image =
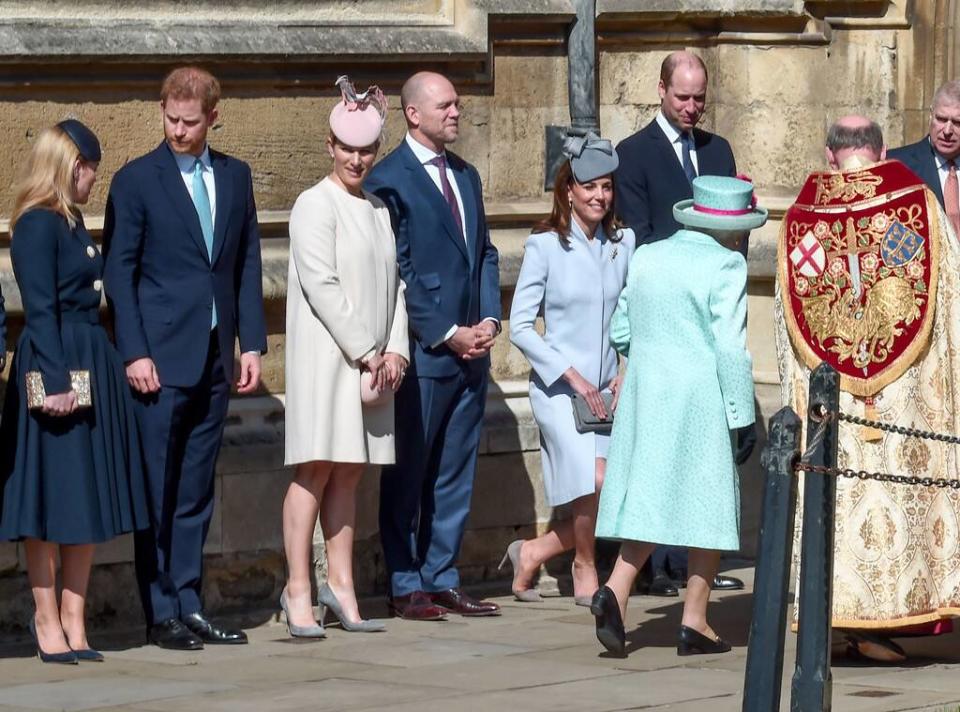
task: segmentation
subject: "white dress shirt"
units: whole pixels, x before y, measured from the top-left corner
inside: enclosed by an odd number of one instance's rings
[[[203,152],[199,157],[202,167],[202,178],[207,189],[211,210],[211,224],[216,225],[216,188],[210,155],[208,146],[205,146]],[[173,153],[190,197],[193,201],[193,181],[194,167],[198,157],[191,154]]]
[[[681,133],[677,128],[673,126],[660,110],[657,114],[656,121],[670,142],[682,168],[683,165]],[[693,165],[698,175],[700,174],[697,153],[692,141],[691,143],[690,154]]]
[[[441,154],[435,153],[432,149],[425,146],[412,137],[408,131],[405,140],[417,159],[424,167],[429,177],[443,196],[442,186],[438,167],[429,163],[442,154],[447,161],[446,172],[448,181],[452,188],[459,210],[463,236],[466,241],[466,218],[462,199],[456,179],[445,153]]]
[[[405,137],[406,143],[423,166],[442,197],[443,193],[439,168],[429,162],[441,155],[415,140],[408,131]],[[466,219],[462,197],[454,174],[447,159],[446,170],[447,178],[452,188],[460,214],[464,240],[466,241]],[[448,340],[455,334],[460,325],[455,324],[450,327],[441,340],[430,346],[435,347]],[[482,320],[493,322],[498,333],[500,329],[499,320],[488,317]]]

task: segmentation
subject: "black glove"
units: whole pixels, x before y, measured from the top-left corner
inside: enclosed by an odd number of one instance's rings
[[[755,446],[757,438],[755,423],[750,425],[736,429],[736,449],[734,455],[734,460],[737,465],[742,465],[750,456]]]

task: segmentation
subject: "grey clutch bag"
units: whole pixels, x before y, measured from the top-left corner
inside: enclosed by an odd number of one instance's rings
[[[608,415],[606,419],[602,420],[598,418],[592,413],[586,400],[578,394],[573,394],[571,398],[576,430],[580,433],[587,433],[592,432],[600,434],[611,434],[614,416],[612,411],[613,393],[602,390],[601,395]]]

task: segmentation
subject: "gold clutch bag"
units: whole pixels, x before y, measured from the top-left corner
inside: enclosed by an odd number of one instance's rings
[[[69,372],[72,390],[76,393],[77,397],[78,408],[90,407],[92,403],[92,397],[89,370],[73,370]],[[46,395],[40,371],[28,371],[25,375],[25,384],[28,409],[37,409],[43,406]]]

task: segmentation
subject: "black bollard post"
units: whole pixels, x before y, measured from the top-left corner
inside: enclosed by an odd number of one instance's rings
[[[797,489],[794,465],[800,455],[801,420],[791,408],[785,406],[769,420],[768,441],[761,458],[765,479],[755,572],[753,612],[749,637],[742,711],[747,712],[769,712],[779,710],[780,703],[786,620]]]
[[[799,597],[799,631],[796,666],[792,682],[791,712],[830,712],[832,701],[832,680],[830,670],[830,649],[836,492],[836,477],[805,471],[801,552],[801,575]],[[838,447],[838,418],[823,420],[822,413],[839,413],[839,374],[825,362],[812,372],[808,397],[807,446],[806,461],[815,465],[836,467]]]

